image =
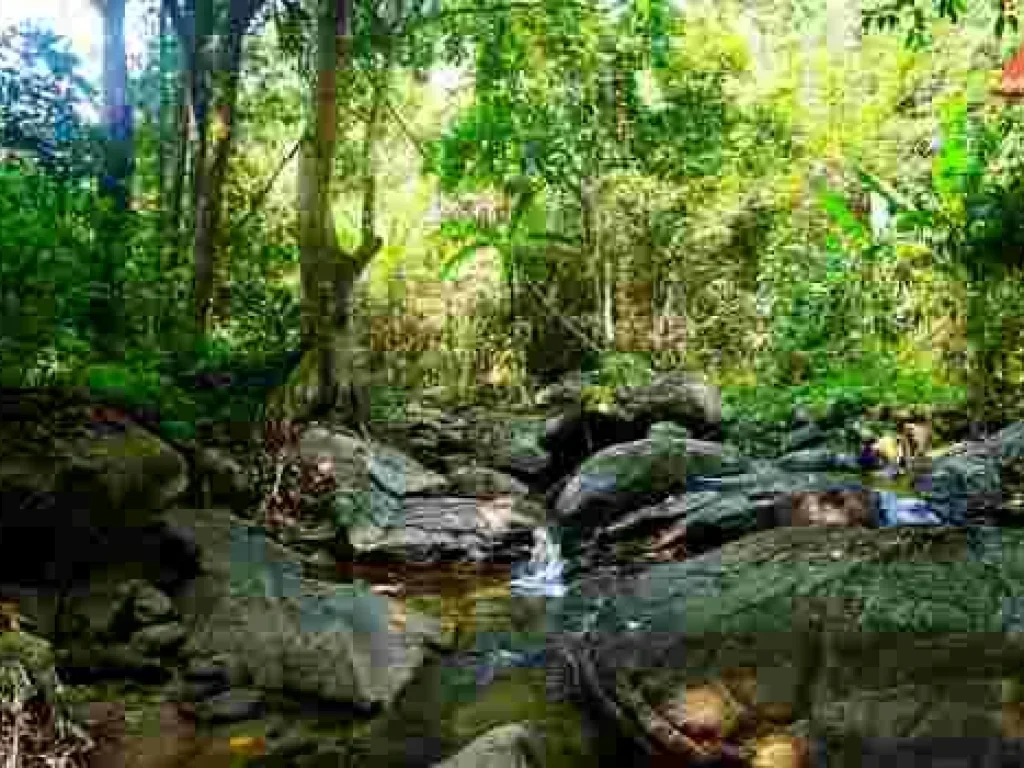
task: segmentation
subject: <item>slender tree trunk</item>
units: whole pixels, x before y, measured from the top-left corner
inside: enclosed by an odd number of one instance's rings
[[[317,70],[312,87],[311,98],[314,118],[313,131],[304,141],[299,166],[300,177],[298,185],[300,257],[302,295],[302,334],[304,346],[315,356],[317,379],[312,385],[314,392],[305,399],[315,406],[325,405],[335,399],[337,387],[331,334],[334,311],[331,301],[333,291],[331,263],[335,256],[336,240],[331,204],[330,183],[336,146],[337,102],[337,69],[339,61],[339,38],[347,32],[347,6],[339,7],[337,0],[317,0]]]
[[[179,51],[177,67],[172,59],[173,33],[169,3],[164,0],[160,10],[160,80],[161,84],[159,170],[162,255],[161,264],[162,268],[173,268],[180,264],[182,227],[181,220],[188,141],[187,104],[186,94],[187,72],[183,52]],[[171,71],[176,73],[172,81],[168,82]]]
[[[215,141],[213,148],[210,169],[206,179],[207,187],[204,206],[197,209],[205,215],[197,220],[197,263],[201,260],[205,267],[203,275],[209,281],[203,288],[209,314],[214,310],[213,301],[217,275],[226,273],[228,266],[221,261],[226,250],[219,247],[221,243],[223,194],[231,154],[234,143],[234,127],[243,39],[240,33],[230,35],[226,55],[227,64],[223,71],[225,79],[224,88],[218,99],[213,122]],[[208,313],[198,327],[205,328],[211,319]]]
[[[185,235],[188,231],[188,222],[184,221],[184,203],[186,192],[186,181],[189,172],[190,122],[189,118],[190,110],[188,91],[188,73],[183,70],[177,85],[173,128],[174,134],[173,166],[169,202],[169,241],[173,249],[175,266],[182,264],[185,250]]]
[[[104,113],[103,117],[106,139],[104,163],[99,182],[100,194],[110,205],[103,217],[101,227],[107,247],[94,286],[92,307],[95,342],[106,354],[117,356],[123,347],[125,327],[123,309],[123,275],[127,254],[127,216],[130,204],[134,159],[132,110],[128,100],[127,58],[124,32],[125,0],[95,0],[103,18],[103,46],[102,67]]]
[[[199,70],[194,80],[195,113],[199,136],[195,165],[195,201],[196,219],[194,236],[196,329],[201,333],[208,331],[212,316],[222,220],[223,190],[234,140],[234,124],[244,37],[248,25],[261,4],[261,0],[232,0],[229,10],[228,30],[222,37],[218,56],[211,56],[204,41],[196,47],[196,65]],[[216,64],[211,71],[202,64],[207,61]],[[214,75],[219,82],[214,86]]]
[[[374,125],[368,126],[363,158],[369,163],[365,179],[361,229],[362,241],[354,254],[343,253],[337,241],[331,205],[330,187],[337,141],[337,67],[348,58],[351,6],[348,0],[318,0],[317,73],[312,87],[311,100],[314,113],[314,131],[304,139],[299,165],[298,206],[302,300],[302,329],[303,343],[311,360],[307,365],[307,391],[302,394],[302,408],[326,409],[343,403],[343,396],[352,395],[357,372],[351,333],[351,294],[358,277],[381,245],[373,233],[375,187],[370,160]]]
[[[104,120],[107,136],[107,147],[104,170],[101,180],[101,192],[114,203],[116,212],[125,212],[129,208],[134,161],[132,112],[128,100],[128,84],[127,59],[124,30],[125,10],[125,0],[103,0],[101,7],[104,19],[103,76],[104,108]]]

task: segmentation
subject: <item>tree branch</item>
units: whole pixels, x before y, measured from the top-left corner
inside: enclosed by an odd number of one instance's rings
[[[604,348],[591,339],[582,329],[571,322],[563,313],[552,307],[531,280],[526,280],[522,282],[538,302],[549,317],[556,319],[574,336],[585,345],[588,350],[595,352],[603,352]]]
[[[456,18],[460,16],[494,14],[515,11],[539,11],[543,9],[543,3],[536,0],[524,0],[520,2],[512,2],[481,7],[467,7],[457,8],[431,15],[408,20],[404,25],[397,25],[390,32],[397,37],[403,37],[422,27]],[[594,3],[580,2],[575,4],[578,9],[596,10]]]
[[[229,230],[232,237],[238,233],[260,209],[286,166],[296,155],[302,144],[303,137],[296,141],[291,149],[282,159],[263,187],[253,199],[246,214],[234,225]]]

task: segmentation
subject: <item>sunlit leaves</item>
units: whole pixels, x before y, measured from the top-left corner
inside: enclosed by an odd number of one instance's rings
[[[92,148],[89,144],[90,133],[82,118],[81,110],[91,105],[96,92],[76,71],[77,59],[69,50],[67,41],[47,30],[28,25],[0,30],[0,149],[4,148],[27,152],[51,172],[86,174],[91,173],[90,157]]]
[[[816,190],[817,199],[823,208],[846,235],[856,242],[863,242],[867,236],[867,229],[857,216],[852,212],[843,196],[822,186]]]

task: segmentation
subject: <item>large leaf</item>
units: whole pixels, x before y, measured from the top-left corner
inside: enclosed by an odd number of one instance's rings
[[[858,167],[855,171],[858,178],[866,189],[883,197],[886,201],[893,214],[907,210],[912,207],[896,190],[883,180]]]
[[[440,278],[445,281],[452,281],[457,279],[462,270],[476,255],[481,250],[488,247],[494,247],[495,243],[486,239],[473,242],[462,247],[443,264],[440,273]]]
[[[859,240],[865,239],[867,235],[866,228],[849,207],[843,197],[835,192],[824,187],[818,187],[816,194],[819,202],[824,210],[841,229],[844,233],[853,238]]]

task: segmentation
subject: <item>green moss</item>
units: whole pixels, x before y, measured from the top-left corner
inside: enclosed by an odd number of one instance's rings
[[[686,463],[685,442],[671,439],[661,439],[651,442],[650,450],[642,454],[618,455],[614,454],[593,457],[582,465],[581,471],[591,475],[612,476],[616,478],[615,488],[621,491],[641,493],[648,491],[657,492],[684,482]]]
[[[546,670],[513,670],[501,676],[483,690],[475,700],[460,707],[454,714],[452,722],[454,734],[460,743],[467,744],[494,728],[511,723],[536,723],[545,734],[546,754],[546,766],[580,766],[591,764],[592,760],[582,734],[583,724],[579,711],[567,703],[548,701],[546,690]]]

